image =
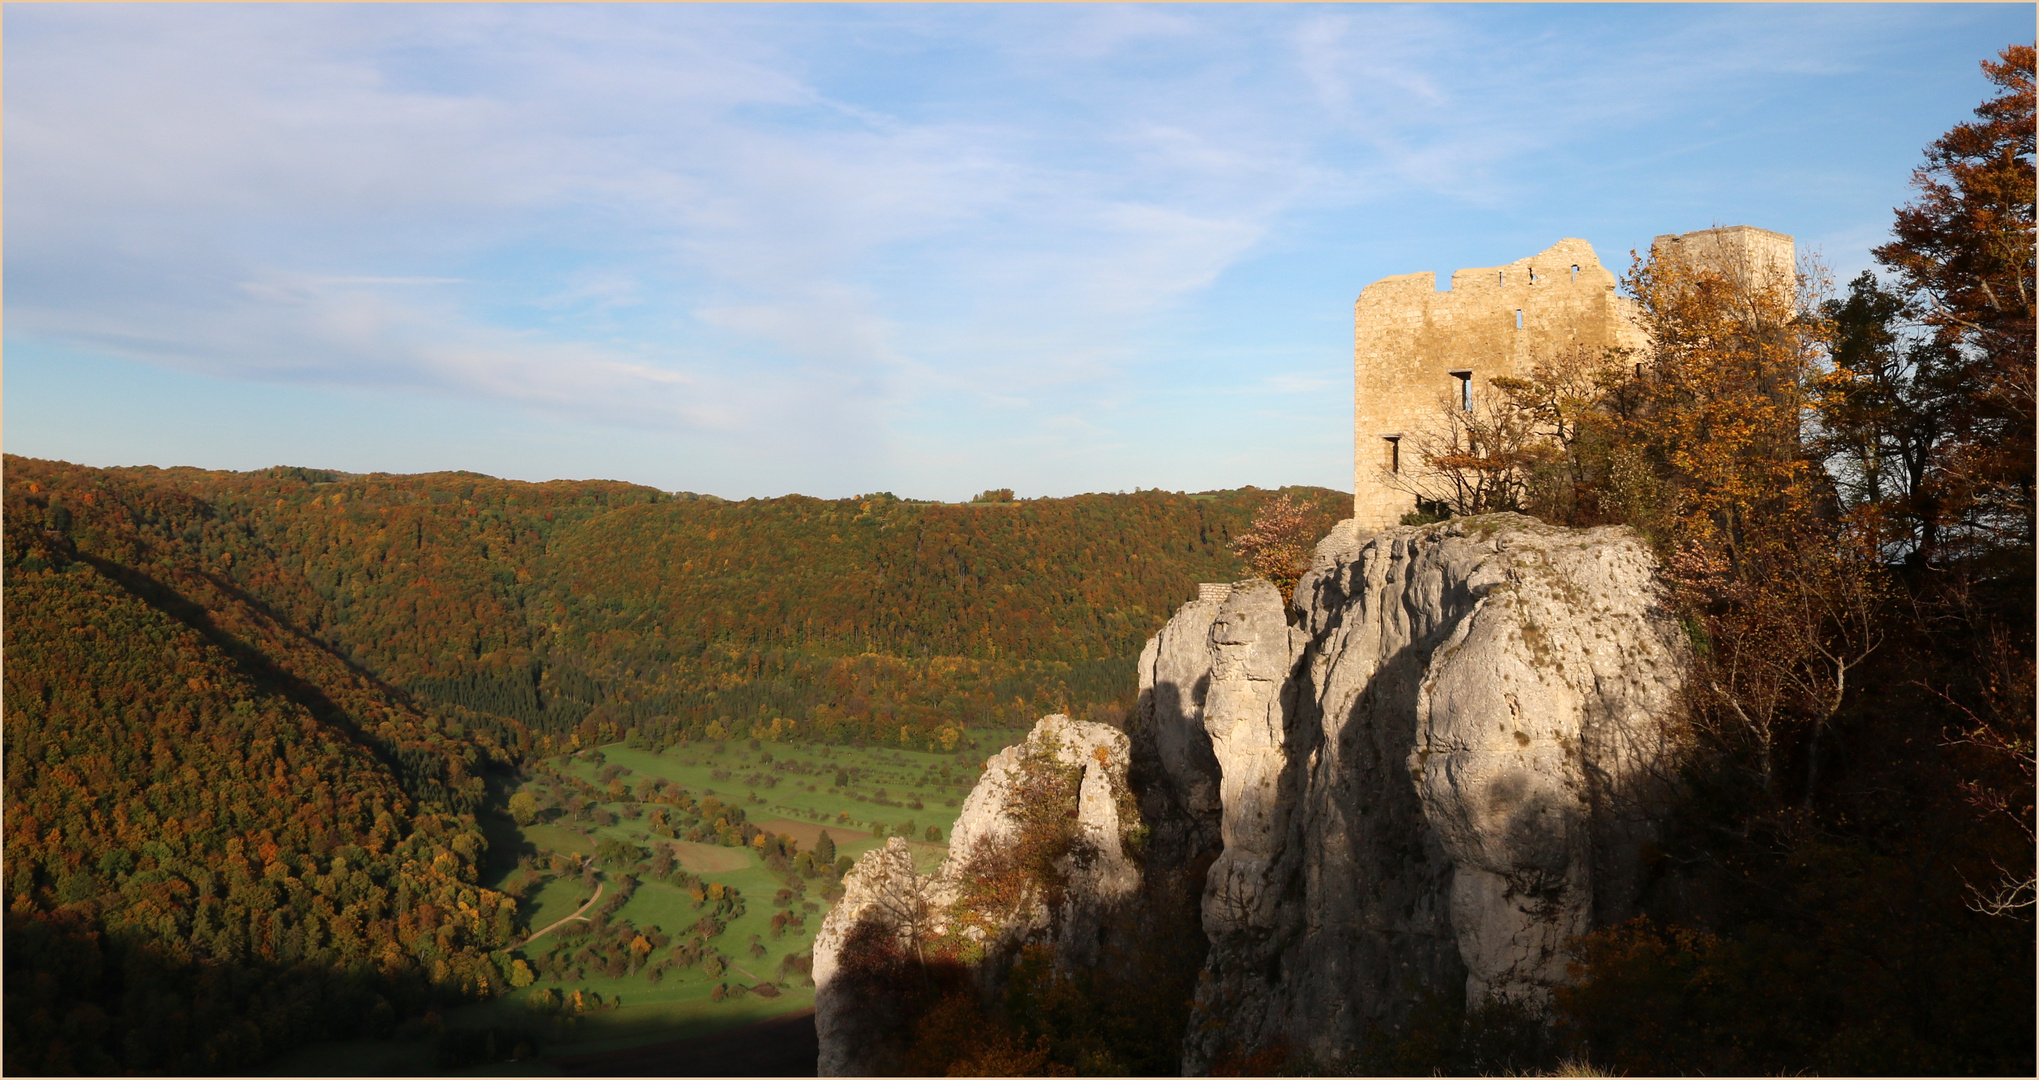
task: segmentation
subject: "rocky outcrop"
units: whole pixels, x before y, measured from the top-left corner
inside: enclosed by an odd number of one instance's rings
[[[1209,871],[1203,899],[1203,921],[1207,933],[1220,938],[1268,923],[1278,892],[1274,878],[1294,803],[1294,778],[1286,767],[1293,756],[1293,689],[1289,679],[1293,648],[1279,591],[1271,582],[1256,580],[1236,584],[1210,625],[1209,640],[1210,675],[1202,722],[1220,769],[1222,851]]]
[[[1223,849],[1221,773],[1202,719],[1211,681],[1210,628],[1224,602],[1220,599],[1197,599],[1183,605],[1157,635],[1149,639],[1138,662],[1138,704],[1127,726],[1133,756],[1129,780],[1150,833],[1147,839],[1148,865],[1178,868],[1199,896],[1207,867]]]
[[[901,1024],[880,984],[857,981],[887,958],[930,949],[967,960],[987,1002],[1018,948],[1052,943],[1059,968],[1117,975],[1110,986],[1182,1000],[1195,988],[1180,1064],[1191,1073],[1283,1046],[1330,1068],[1349,1061],[1372,1033],[1395,1034],[1424,994],[1506,999],[1539,1010],[1565,972],[1567,939],[1631,915],[1646,881],[1639,853],[1651,833],[1676,746],[1665,732],[1687,664],[1683,635],[1661,607],[1655,563],[1629,529],[1562,530],[1509,514],[1361,535],[1346,521],[1320,544],[1289,608],[1265,580],[1212,589],[1180,609],[1141,654],[1139,704],[1125,731],[1048,716],[1022,744],[993,756],[952,831],[951,852],[934,875],[915,875],[902,840],[862,857],[816,939],[817,1017],[824,1075],[886,1072]]]
[[[908,844],[898,837],[863,855],[844,878],[844,895],[830,910],[816,936],[813,955],[820,1075],[873,1075],[891,1072],[905,1022],[887,991],[885,969],[910,954],[917,963],[935,957],[951,962],[967,957],[980,984],[995,987],[1017,950],[1032,944],[1052,945],[1058,967],[1086,968],[1099,963],[1104,947],[1142,883],[1139,869],[1126,847],[1145,835],[1127,777],[1132,755],[1126,734],[1109,726],[1052,715],[1039,721],[1026,740],[991,757],[952,827],[949,852],[932,875],[915,874]],[[1045,872],[1033,870],[1029,854],[1046,851],[1054,856]]]
[[[902,952],[913,948],[917,932],[925,927],[930,906],[927,883],[914,872],[910,847],[903,838],[893,837],[882,847],[866,853],[843,878],[843,896],[834,904],[815,937],[811,973],[816,985],[815,1020],[820,1045],[817,1075],[874,1075],[892,1071],[886,1036],[896,1019],[881,999],[877,1008],[857,1007],[868,999],[855,979],[840,978],[846,953],[855,961],[858,954]]]
[[[1105,724],[1073,720],[1060,714],[1043,717],[1022,743],[1004,749],[986,761],[986,771],[965,801],[951,834],[950,853],[934,875],[933,886],[951,911],[966,903],[965,886],[1015,845],[1026,842],[1029,826],[1074,810],[1073,835],[1066,839],[1068,850],[1055,860],[1056,881],[1030,883],[1042,886],[1017,914],[1006,916],[996,937],[1009,948],[1052,938],[1059,964],[1085,967],[1095,962],[1113,910],[1133,895],[1140,885],[1140,873],[1125,849],[1129,833],[1140,825],[1126,777],[1131,755],[1127,735]],[[1073,794],[1073,806],[1052,808],[1025,805],[1045,793],[1056,802]],[[1039,772],[1049,765],[1079,772],[1070,785],[1065,777],[1043,777]]]
[[[1221,604],[1189,604],[1149,647],[1154,663],[1143,662],[1143,724],[1158,732],[1205,731],[1218,770],[1223,848],[1205,878],[1202,917],[1210,948],[1184,1050],[1185,1069],[1204,1070],[1221,1055],[1283,1044],[1329,1062],[1351,1053],[1372,1029],[1395,1030],[1422,991],[1506,998],[1537,1009],[1564,974],[1566,938],[1630,914],[1643,881],[1638,859],[1672,748],[1664,731],[1684,669],[1684,639],[1660,607],[1654,561],[1628,529],[1565,530],[1502,514],[1360,537],[1347,521],[1322,542],[1296,593],[1292,626],[1271,584],[1241,582]],[[1208,666],[1200,670],[1185,639],[1206,624]],[[1195,768],[1178,788],[1196,789]]]

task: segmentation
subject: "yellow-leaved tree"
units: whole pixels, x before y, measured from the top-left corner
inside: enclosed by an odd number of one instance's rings
[[[1809,804],[1820,780],[1821,741],[1861,666],[1884,641],[1878,617],[1889,592],[1888,575],[1877,556],[1882,538],[1874,515],[1843,513],[1813,448],[1818,386],[1828,375],[1829,326],[1820,303],[1828,282],[1816,263],[1793,269],[1759,264],[1747,253],[1724,247],[1689,257],[1662,254],[1636,262],[1626,283],[1638,305],[1648,344],[1618,421],[1610,458],[1640,462],[1614,500],[1619,514],[1651,536],[1664,555],[1699,656],[1692,715],[1700,730],[1731,752],[1747,753],[1765,794],[1779,795],[1778,768],[1786,751],[1805,766],[1797,794]]]

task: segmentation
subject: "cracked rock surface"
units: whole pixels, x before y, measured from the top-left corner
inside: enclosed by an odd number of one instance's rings
[[[1281,1042],[1328,1062],[1350,1055],[1372,1029],[1397,1030],[1422,991],[1506,998],[1540,1009],[1565,971],[1567,938],[1630,916],[1643,883],[1639,858],[1674,747],[1665,732],[1686,667],[1685,642],[1661,604],[1655,560],[1629,529],[1562,530],[1516,515],[1496,515],[1359,536],[1349,520],[1321,542],[1296,592],[1291,626],[1271,584],[1239,583],[1213,613],[1191,604],[1152,643],[1154,685],[1143,662],[1143,701],[1175,703],[1175,714],[1141,718],[1158,731],[1183,732],[1200,720],[1218,770],[1222,848],[1205,879],[1202,918],[1211,946],[1184,1048],[1185,1071],[1202,1071],[1226,1051],[1250,1052]],[[1205,668],[1189,661],[1178,639],[1208,619]],[[1164,685],[1159,658],[1174,654]]]
[[[1052,943],[1058,967],[1069,970],[1098,964],[1103,945],[1142,883],[1140,869],[1123,845],[1126,831],[1139,825],[1120,810],[1134,805],[1127,783],[1131,754],[1127,735],[1112,727],[1056,714],[1042,718],[1023,742],[992,755],[951,830],[949,852],[931,875],[916,875],[908,842],[896,836],[860,857],[843,880],[844,895],[825,916],[814,943],[815,1019],[820,1043],[819,1076],[879,1075],[897,1071],[893,1054],[902,1020],[871,986],[860,984],[853,955],[879,941],[905,952],[941,937],[954,926],[979,947],[980,984],[996,987],[1006,964],[1022,945]],[[965,912],[964,885],[976,872],[972,861],[1018,840],[1024,827],[1015,805],[1028,755],[1078,772],[1067,812],[1073,819],[1075,845],[1056,867],[1061,879],[1059,905],[1052,909],[1039,892],[1018,896],[983,928],[985,912]]]
[[[995,920],[969,923],[987,991],[999,981],[999,962],[1023,944],[1052,942],[1063,970],[1102,962],[1165,911],[1179,911],[1204,960],[1181,1053],[1185,1073],[1207,1072],[1222,1059],[1283,1045],[1327,1068],[1349,1061],[1371,1033],[1396,1034],[1424,994],[1507,999],[1541,1010],[1564,974],[1570,937],[1632,916],[1649,881],[1640,855],[1660,814],[1677,747],[1668,732],[1690,657],[1681,631],[1663,607],[1655,560],[1631,529],[1556,529],[1518,515],[1494,515],[1363,535],[1347,520],[1320,543],[1287,611],[1272,583],[1243,581],[1182,606],[1139,658],[1139,701],[1125,729],[1047,716],[1026,745],[1080,776],[1069,808],[1084,853],[1059,865],[1068,889],[1058,911],[1021,896]],[[1025,826],[1012,812],[1027,747],[1012,747],[992,757],[952,831],[951,853],[933,876],[914,875],[908,847],[897,838],[858,861],[815,941],[814,970],[822,1075],[871,1074],[889,1069],[883,1001],[859,999],[841,964],[847,942],[910,941],[942,933],[971,877],[971,853],[1013,843]]]

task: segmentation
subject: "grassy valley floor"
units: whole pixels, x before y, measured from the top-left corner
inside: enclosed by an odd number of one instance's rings
[[[945,841],[986,757],[1025,735],[1022,729],[974,729],[956,753],[779,743],[691,743],[659,752],[618,743],[548,760],[549,767],[501,792],[504,800],[526,790],[543,808],[525,825],[493,812],[481,817],[490,846],[488,887],[523,891],[518,913],[528,938],[512,953],[539,977],[493,1000],[411,1022],[389,1039],[311,1044],[271,1064],[268,1071],[284,1075],[552,1075],[589,1069],[588,1059],[622,1061],[617,1052],[705,1036],[812,1009],[814,995],[803,964],[837,887],[834,867],[814,875],[771,868],[758,848],[683,839],[687,829],[652,823],[657,804],[633,799],[676,784],[696,802],[710,798],[743,810],[746,821],[771,837],[790,837],[795,851],[813,853],[825,830],[840,859],[852,859],[908,829],[919,869],[930,870],[946,853]],[[626,926],[667,943],[621,969],[589,954],[589,946]],[[657,844],[670,846],[674,871],[661,879],[651,874]],[[559,792],[593,790],[606,798],[567,807]],[[628,874],[637,880],[626,901],[610,910]],[[705,895],[717,884],[737,902],[717,904]]]

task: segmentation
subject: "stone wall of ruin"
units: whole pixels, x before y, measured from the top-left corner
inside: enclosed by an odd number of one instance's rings
[[[1366,287],[1355,304],[1354,516],[1361,535],[1398,524],[1417,502],[1396,475],[1421,468],[1415,446],[1421,432],[1441,426],[1444,412],[1460,405],[1465,372],[1475,395],[1492,395],[1491,379],[1523,373],[1539,361],[1582,349],[1626,348],[1640,352],[1645,343],[1632,302],[1617,294],[1617,281],[1584,239],[1564,239],[1539,254],[1501,266],[1457,270],[1445,292],[1436,288],[1434,272],[1391,276]],[[1792,236],[1748,226],[1733,226],[1655,237],[1653,256],[1678,260],[1761,286],[1790,283],[1796,255]]]
[[[1793,236],[1749,226],[1729,226],[1680,234],[1659,235],[1653,241],[1651,253],[1660,260],[1673,260],[1717,273],[1759,289],[1772,285],[1789,285],[1795,271],[1795,245]]]
[[[1566,238],[1541,253],[1502,266],[1462,269],[1453,274],[1449,291],[1438,291],[1433,272],[1399,275],[1380,280],[1364,289],[1355,306],[1355,413],[1354,516],[1363,533],[1394,525],[1415,508],[1415,496],[1397,487],[1393,457],[1399,444],[1401,471],[1416,469],[1414,446],[1417,434],[1460,400],[1461,380],[1454,372],[1469,372],[1475,394],[1488,393],[1491,378],[1523,372],[1537,361],[1579,348],[1637,347],[1642,343],[1625,299],[1616,294],[1616,276],[1600,264],[1589,242]]]

